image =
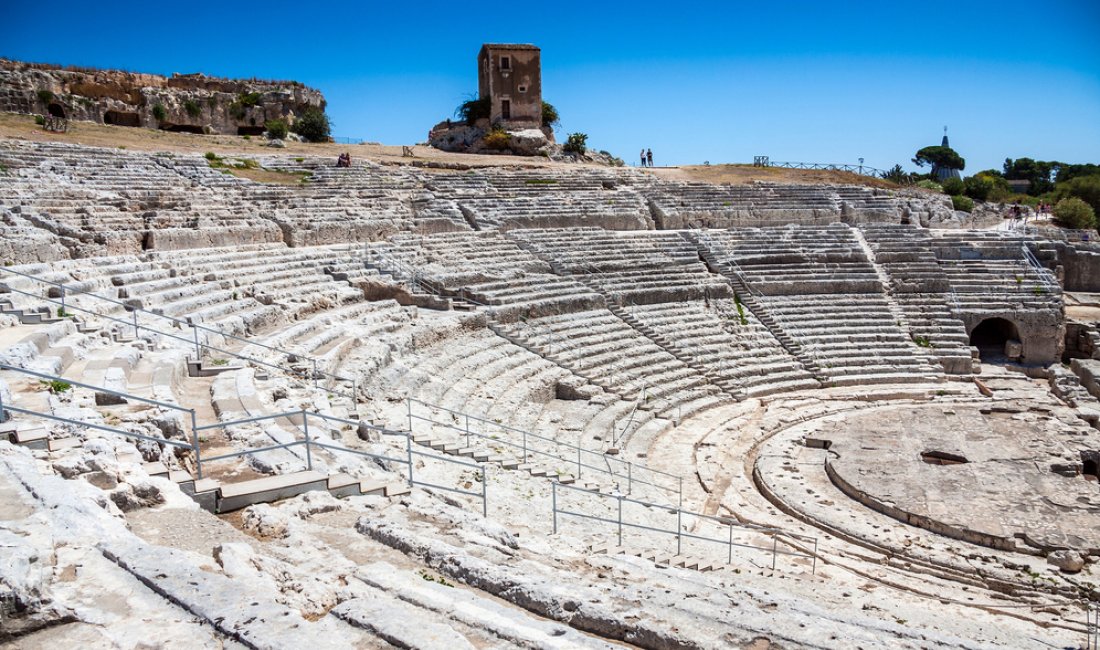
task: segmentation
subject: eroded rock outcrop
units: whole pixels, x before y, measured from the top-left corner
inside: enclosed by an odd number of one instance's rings
[[[279,119],[292,123],[309,108],[325,109],[325,101],[321,92],[294,81],[240,80],[211,77],[201,74],[174,74],[170,77],[113,70],[53,66],[0,59],[0,111],[28,114],[53,115],[72,120],[92,121],[98,123],[198,133],[239,134],[261,135],[268,120]]]

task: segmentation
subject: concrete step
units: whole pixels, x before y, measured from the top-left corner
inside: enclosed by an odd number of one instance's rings
[[[309,491],[327,489],[328,476],[315,471],[303,471],[289,474],[268,477],[222,486],[219,490],[217,505],[217,511],[221,513],[233,511],[253,504],[270,502],[286,498]]]

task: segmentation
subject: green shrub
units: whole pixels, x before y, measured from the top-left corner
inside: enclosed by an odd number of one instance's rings
[[[468,125],[472,125],[479,119],[488,119],[491,114],[491,102],[489,98],[471,99],[463,102],[456,108],[455,115],[457,116]]]
[[[286,122],[281,119],[271,119],[264,124],[269,138],[274,139],[286,139],[288,132],[288,127]]]
[[[993,180],[987,177],[978,175],[967,177],[963,182],[964,190],[964,194],[968,197],[975,200],[982,201],[988,200],[995,188]]]
[[[560,124],[560,117],[556,108],[548,102],[544,101],[542,103],[542,125],[552,127]]]
[[[917,187],[918,187],[939,192],[943,192],[943,187],[939,184],[933,181],[925,179],[927,180],[922,180],[917,183]]]
[[[158,103],[153,106],[152,113],[154,118],[159,122],[164,121],[167,115],[165,107],[160,103]]]
[[[201,114],[201,108],[198,103],[192,100],[188,100],[184,102],[184,107],[186,112],[190,117],[195,118],[199,117]]]
[[[50,393],[59,394],[67,391],[71,389],[72,385],[67,382],[59,380],[41,380],[40,382]]]
[[[952,196],[952,203],[953,207],[956,211],[971,212],[974,207],[974,201],[966,196]]]
[[[48,104],[54,99],[54,94],[50,90],[46,89],[41,89],[37,91],[37,96],[39,100],[42,104]]]
[[[41,115],[36,115],[35,118],[35,124],[41,126],[45,125],[45,117]]]
[[[510,146],[511,138],[510,134],[500,127],[494,127],[489,133],[484,136],[484,144],[487,148],[497,150],[502,150],[506,149]]]
[[[1092,175],[1075,177],[1068,181],[1060,183],[1056,186],[1055,195],[1058,199],[1067,198],[1078,198],[1082,200],[1093,208],[1094,213],[1100,213],[1100,175]]]
[[[219,158],[216,153],[212,152],[205,152],[204,157],[209,161],[215,161],[219,159]]]
[[[252,92],[250,93],[242,93],[238,95],[237,103],[246,108],[257,106],[259,103],[262,95],[258,92]]]
[[[563,146],[563,151],[570,153],[583,154],[586,152],[587,146],[586,148],[587,135],[582,133],[573,133],[568,135],[567,141]]]
[[[1095,212],[1091,206],[1081,199],[1074,197],[1061,199],[1054,207],[1053,212],[1054,216],[1058,223],[1065,227],[1077,229],[1090,229],[1096,227],[1096,219]]]
[[[292,130],[306,140],[310,142],[323,142],[329,140],[331,124],[326,114],[321,110],[314,108],[309,108],[302,115],[294,124]]]
[[[942,184],[943,191],[950,196],[959,196],[963,194],[965,190],[964,182],[960,179],[956,178],[947,178]]]

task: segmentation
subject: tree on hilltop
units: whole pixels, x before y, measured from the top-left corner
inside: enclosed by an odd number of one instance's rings
[[[965,168],[965,159],[961,157],[958,153],[951,148],[946,146],[930,146],[920,149],[911,161],[920,168],[928,165],[934,168],[939,168],[956,170],[960,171]]]

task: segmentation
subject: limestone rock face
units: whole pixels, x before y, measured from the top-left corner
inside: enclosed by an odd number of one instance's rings
[[[263,132],[265,121],[278,118],[292,123],[308,108],[324,109],[325,101],[321,92],[292,81],[233,80],[194,74],[165,76],[85,68],[68,68],[0,59],[0,111],[28,114],[53,114],[73,120],[197,133],[238,134],[258,134]]]
[[[526,156],[545,155],[549,157],[560,153],[560,147],[556,147],[552,128],[548,127],[507,130],[510,140],[508,147],[503,149],[487,147],[484,139],[492,130],[492,126],[487,119],[481,119],[472,125],[447,120],[436,125],[429,132],[428,142],[432,147],[445,151],[461,153],[496,154],[521,155]]]
[[[1058,550],[1049,554],[1047,558],[1048,563],[1067,573],[1078,573],[1084,568],[1085,562],[1081,555],[1075,551],[1069,550]]]
[[[509,133],[511,136],[511,143],[510,147],[514,153],[521,155],[536,155],[540,149],[549,143],[547,136],[542,130],[532,128]]]

